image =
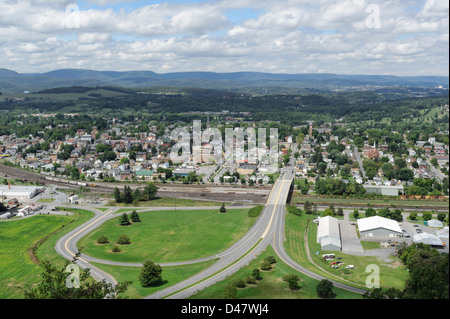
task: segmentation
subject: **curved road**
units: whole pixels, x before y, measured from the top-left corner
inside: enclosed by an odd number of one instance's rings
[[[228,249],[217,255],[197,260],[175,263],[159,264],[163,266],[191,263],[214,259],[219,259],[216,263],[205,270],[181,282],[145,297],[151,299],[167,298],[182,299],[190,297],[198,291],[224,279],[246,265],[264,251],[268,245],[272,245],[280,258],[294,269],[318,280],[324,279],[324,278],[302,267],[293,261],[286,253],[283,246],[284,238],[284,225],[285,205],[294,176],[294,170],[286,167],[281,173],[271,191],[266,204],[257,220],[252,227],[244,236]],[[104,212],[94,210],[95,214],[94,218],[59,239],[55,247],[56,251],[66,259],[72,259],[78,250],[77,245],[78,240],[99,226],[108,219],[118,217],[114,214],[117,209],[110,209]],[[141,266],[141,264],[119,263],[101,260],[82,254],[76,263],[81,267],[91,269],[90,273],[97,280],[105,280],[113,284],[118,284],[112,276],[93,266],[89,262],[94,262],[131,266]],[[363,293],[366,291],[339,283],[334,282],[335,286],[359,293]],[[200,209],[200,207],[190,207],[190,209]],[[211,209],[211,207],[205,207],[202,209]]]

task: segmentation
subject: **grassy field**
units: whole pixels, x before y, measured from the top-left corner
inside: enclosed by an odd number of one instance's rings
[[[29,254],[29,248],[47,234],[58,230],[62,226],[70,222],[71,218],[58,216],[34,216],[31,218],[0,223],[0,299],[19,298],[23,296],[21,288],[29,287],[31,285],[38,282],[40,273],[40,269],[38,265],[33,262]]]
[[[38,266],[39,261],[46,260],[50,261],[55,265],[63,265],[64,259],[55,252],[54,246],[58,238],[64,233],[74,228],[91,217],[94,213],[86,211],[77,211],[73,216],[66,216],[38,215],[26,219],[0,223],[0,299],[18,299],[23,298],[23,293],[22,288],[29,287],[39,281],[42,269]],[[31,254],[33,245],[37,247],[35,255]]]
[[[448,206],[449,202],[447,201],[417,200],[384,199],[375,199],[353,198],[347,198],[328,196],[301,195],[298,191],[294,191],[294,193],[291,202],[292,204],[297,203],[301,204],[307,201],[311,201],[318,204],[323,203],[346,204],[350,204],[369,205],[367,204],[375,205],[398,206],[398,207],[405,206],[417,207],[428,206]]]
[[[142,287],[139,281],[139,276],[141,271],[141,267],[121,267],[95,263],[91,263],[95,266],[105,271],[110,274],[120,282],[132,281],[132,283],[124,294],[120,296],[121,298],[136,299],[140,299],[153,293],[159,290],[164,289],[186,279],[211,266],[217,261],[215,260],[203,262],[194,264],[179,266],[162,267],[162,278],[165,284],[155,287]]]
[[[237,272],[230,276],[226,279],[211,286],[195,294],[191,299],[222,299],[224,296],[224,290],[227,285],[239,279],[244,279],[252,273],[253,269],[258,268],[262,260],[269,256],[274,256],[277,262],[272,265],[271,271],[261,271],[261,279],[254,284],[250,284],[243,288],[238,288],[237,299],[317,299],[316,287],[319,282],[296,271],[277,258],[273,249],[270,245],[266,250],[248,265],[242,268]],[[289,290],[287,283],[281,279],[287,274],[296,274],[300,279],[299,284],[301,288],[298,290]],[[358,294],[352,293],[335,287],[333,291],[337,294],[336,299],[355,299],[362,297]]]
[[[186,210],[154,211],[139,213],[141,222],[126,226],[119,226],[119,217],[108,221],[91,233],[80,240],[79,247],[83,247],[83,252],[94,257],[110,260],[126,262],[142,262],[149,258],[158,263],[190,260],[214,255],[224,250],[244,235],[256,220],[247,216],[248,209],[233,209],[223,214],[215,210]],[[131,239],[131,245],[120,245],[121,252],[111,252],[118,237],[125,234]],[[97,240],[102,234],[109,239],[110,243],[102,245],[97,244]]]
[[[316,241],[317,228],[316,224],[312,223],[313,216],[309,215],[304,215],[300,217],[290,214],[286,215],[286,242],[285,247],[288,254],[299,264],[325,277],[361,288],[366,285],[366,278],[371,274],[365,270],[368,265],[375,265],[379,267],[380,273],[380,287],[393,287],[402,289],[408,276],[406,269],[392,256],[392,261],[387,262],[376,257],[368,256],[356,256],[333,251],[322,251],[320,245]],[[337,269],[330,268],[330,262],[323,260],[322,255],[328,253],[335,253],[337,257],[343,257],[340,261],[347,265],[353,264],[355,269],[345,269],[344,266]],[[314,264],[309,261],[307,257],[304,236],[306,228],[308,231],[308,236],[307,240],[309,248]],[[368,249],[376,248],[373,244],[364,244],[363,248]]]
[[[163,197],[161,198],[157,198],[150,201],[145,201],[139,202],[139,207],[173,207],[180,206],[178,207],[189,206],[221,206],[221,202],[201,201],[186,199],[181,199],[175,198]],[[128,204],[122,203],[116,204],[118,203],[109,203],[104,206],[127,207],[135,207],[134,203]]]

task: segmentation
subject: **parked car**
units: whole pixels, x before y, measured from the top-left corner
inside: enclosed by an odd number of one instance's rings
[[[422,229],[419,228],[417,229],[416,230],[417,233],[422,233]]]
[[[337,264],[338,263],[334,262],[332,263],[330,264],[333,265]]]
[[[353,269],[354,267],[354,265],[347,265],[346,268],[349,269]]]

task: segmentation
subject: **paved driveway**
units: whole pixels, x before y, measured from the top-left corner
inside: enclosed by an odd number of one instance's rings
[[[350,254],[360,254],[365,253],[356,232],[356,226],[352,225],[351,226],[351,222],[343,220],[339,220],[340,230],[341,236],[342,252]]]

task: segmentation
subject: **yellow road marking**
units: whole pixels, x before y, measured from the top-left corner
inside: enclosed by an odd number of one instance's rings
[[[201,280],[192,286],[191,286],[187,289],[191,289],[195,287],[196,287],[205,281],[208,280],[212,279],[218,276],[228,269],[230,265],[224,268],[214,275],[206,279],[202,280]],[[275,204],[274,207],[270,221],[264,233],[259,239],[263,239],[266,234],[270,228],[271,224],[272,224],[272,220],[275,214],[276,206]],[[262,240],[261,240],[258,245],[255,246],[246,251],[242,256],[246,256],[251,251],[255,250],[262,242]],[[182,288],[181,291],[170,294],[173,297],[179,294],[186,289]],[[278,202],[282,187],[281,186],[276,199],[276,202]],[[289,182],[290,180],[282,180],[283,184],[285,181]],[[269,197],[268,201],[268,203],[270,199]]]
[[[75,253],[74,255],[69,249],[68,246],[68,242],[70,242],[73,238],[86,229],[102,219],[108,215],[114,212],[112,209],[108,212],[109,211],[104,212],[106,213],[98,219],[94,221],[82,229],[80,230],[65,241],[64,246],[67,252],[71,255],[75,257]],[[77,258],[80,260],[101,271],[100,269],[90,264],[85,260],[81,258]],[[114,283],[117,284],[118,282],[110,275],[105,272],[106,275],[111,278]]]

